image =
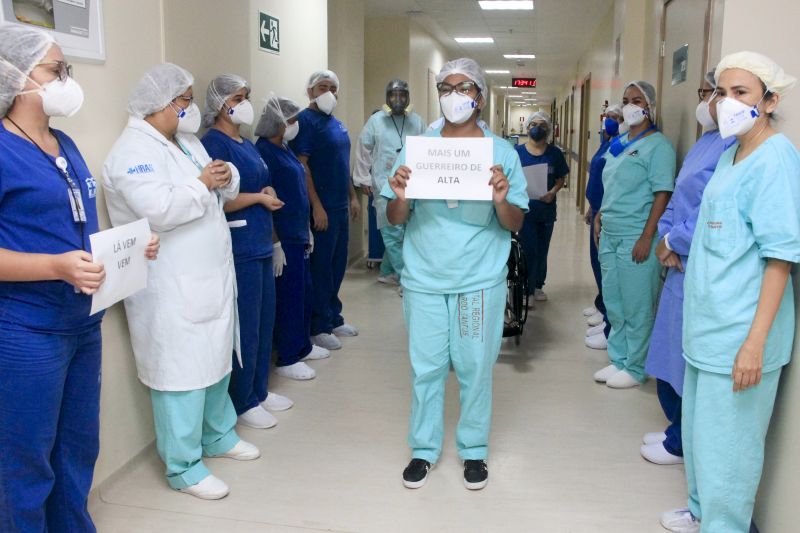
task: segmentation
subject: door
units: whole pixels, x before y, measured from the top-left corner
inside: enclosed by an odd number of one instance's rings
[[[709,27],[713,0],[668,0],[664,6],[664,14],[662,20],[662,41],[659,98],[657,115],[661,130],[671,141],[676,150],[680,166],[686,153],[699,137],[700,129],[695,117],[695,110],[698,103],[697,90],[701,86],[705,73],[708,69],[709,39]]]
[[[589,105],[591,101],[591,73],[582,82],[580,93],[581,103],[579,119],[578,142],[578,165],[576,183],[576,203],[579,213],[583,214],[585,206],[585,194],[588,170],[588,141],[591,134],[589,126]]]

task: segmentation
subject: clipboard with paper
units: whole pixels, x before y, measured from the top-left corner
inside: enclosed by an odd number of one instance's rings
[[[548,164],[546,163],[523,166],[523,172],[525,176],[527,184],[527,191],[529,199],[538,199],[545,195],[548,191]]]

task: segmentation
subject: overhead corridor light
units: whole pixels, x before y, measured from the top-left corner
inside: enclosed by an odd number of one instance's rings
[[[479,0],[480,7],[484,10],[534,10],[534,4],[533,0]]]
[[[485,70],[485,73],[488,74],[510,74],[510,70]]]
[[[522,91],[521,94],[526,95],[536,95],[537,93],[538,92]]]
[[[511,98],[522,98],[522,96],[520,95],[509,95],[506,97]]]
[[[503,58],[510,59],[535,59],[536,56],[533,54],[504,54]]]
[[[455,37],[454,40],[459,43],[493,43],[494,41],[492,37]]]

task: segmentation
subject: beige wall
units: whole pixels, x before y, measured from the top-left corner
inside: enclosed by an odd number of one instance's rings
[[[385,87],[390,80],[397,78],[409,81],[410,65],[410,58],[409,21],[407,17],[378,17],[366,19],[365,24],[364,91],[364,113],[365,121],[375,109],[380,108],[385,102]],[[424,98],[425,93],[419,94],[411,92],[411,102],[416,111],[419,103],[417,98]]]
[[[420,114],[424,121],[429,122],[435,117],[439,117],[439,107],[438,100],[435,96],[435,88],[429,78],[429,71],[435,75],[439,72],[446,61],[454,58],[442,44],[428,33],[425,29],[412,19],[409,27],[410,68],[409,77],[410,91],[414,95],[416,112]]]

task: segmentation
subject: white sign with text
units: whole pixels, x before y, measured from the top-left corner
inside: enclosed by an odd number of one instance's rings
[[[448,138],[421,136],[409,136],[406,140],[406,166],[411,169],[411,176],[406,189],[406,197],[410,199],[483,200],[492,200],[492,188],[489,184],[493,162],[493,140],[487,137],[477,138]]]

